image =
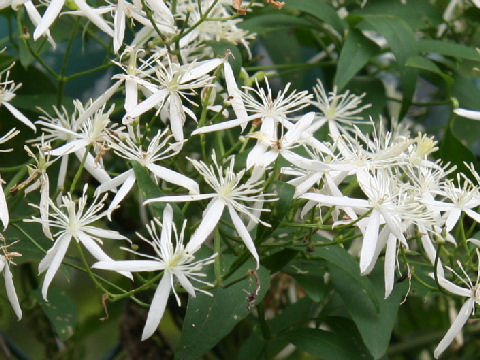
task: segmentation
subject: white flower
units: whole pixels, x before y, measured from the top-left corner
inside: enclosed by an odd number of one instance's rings
[[[163,275],[158,285],[151,303],[146,322],[142,335],[142,341],[150,337],[156,330],[164,313],[170,293],[172,290],[180,307],[180,299],[175,290],[174,283],[175,277],[180,284],[192,297],[196,296],[195,290],[210,294],[205,291],[194,287],[191,280],[210,286],[214,286],[200,279],[205,276],[201,271],[204,266],[213,262],[216,254],[204,259],[196,260],[191,252],[183,245],[186,220],[179,235],[173,223],[173,209],[168,203],[164,208],[162,224],[156,219],[146,226],[151,239],[144,237],[137,233],[140,238],[151,245],[156,255],[140,254],[128,249],[124,249],[135,254],[148,258],[148,260],[101,261],[94,264],[93,268],[106,270],[135,272],[140,271],[163,271]],[[172,243],[172,227],[175,234],[175,244]],[[162,228],[160,236],[157,231],[157,226]]]
[[[478,249],[476,249],[477,255],[477,259],[479,260],[477,272],[477,279],[474,285],[470,278],[459,261],[457,259],[457,263],[464,277],[462,277],[449,267],[445,267],[449,270],[466,286],[464,287],[458,286],[445,278],[441,262],[438,262],[436,271],[439,285],[449,292],[453,294],[467,298],[467,300],[462,306],[456,318],[449,329],[435,349],[434,352],[434,357],[437,359],[450,344],[457,335],[461,332],[462,328],[469,318],[474,312],[476,304],[480,305],[480,290],[479,286],[480,274],[480,255]]]
[[[23,256],[17,252],[9,252],[7,248],[15,243],[7,245],[4,237],[0,232],[0,241],[4,242],[0,247],[3,253],[0,257],[0,272],[4,271],[5,285],[8,299],[19,321],[22,317],[22,313],[17,295],[14,287],[13,278],[9,265],[11,263],[13,264],[12,258],[14,257]]]
[[[168,109],[171,129],[174,137],[177,141],[184,141],[183,128],[187,114],[195,119],[194,113],[182,104],[182,98],[195,105],[186,95],[196,95],[196,89],[203,88],[210,85],[214,76],[207,75],[225,61],[217,58],[194,63],[181,65],[175,62],[171,61],[170,56],[167,56],[167,63],[163,64],[154,54],[153,59],[146,60],[151,67],[147,72],[150,70],[154,72],[155,76],[149,76],[148,81],[138,77],[136,81],[146,89],[150,95],[143,101],[128,111],[125,116],[127,118],[135,118],[156,106],[161,107],[165,105]]]
[[[5,106],[12,115],[17,119],[29,127],[36,132],[36,126],[24,115],[20,111],[10,104],[10,101],[15,97],[15,93],[23,84],[18,84],[16,85],[13,81],[8,79],[10,73],[8,69],[1,72],[0,71],[0,75],[4,73],[6,74],[2,82],[0,78],[0,104]]]
[[[215,152],[211,154],[214,166],[208,166],[204,162],[190,159],[192,164],[215,192],[211,194],[185,195],[175,196],[164,196],[147,200],[144,204],[155,202],[176,202],[195,201],[208,199],[212,199],[203,213],[202,221],[193,234],[186,248],[190,252],[195,252],[207,238],[211,234],[221,217],[226,206],[234,226],[237,232],[256,261],[259,267],[259,258],[253,241],[245,225],[238,214],[239,212],[247,216],[256,223],[260,222],[260,218],[253,213],[258,210],[243,204],[245,202],[262,203],[266,201],[273,201],[277,199],[265,199],[273,194],[262,194],[263,186],[262,181],[253,181],[249,179],[243,184],[239,184],[247,170],[245,169],[236,174],[233,170],[235,160],[232,156],[228,167],[224,170],[217,163]]]
[[[78,201],[73,200],[70,193],[62,197],[62,204],[59,208],[52,202],[49,204],[52,211],[49,215],[48,226],[60,229],[54,235],[55,241],[54,245],[49,249],[39,265],[39,274],[46,272],[42,287],[42,295],[46,301],[48,288],[55,274],[59,268],[65,255],[72,238],[83,244],[96,260],[113,261],[101,248],[98,243],[102,244],[102,238],[111,239],[119,239],[128,240],[117,232],[96,227],[91,224],[99,220],[106,215],[106,211],[102,211],[106,195],[102,198],[96,197],[91,205],[87,207],[87,194],[86,196],[87,185],[85,185],[82,195]],[[34,217],[29,221],[43,224],[44,219]],[[131,273],[122,271],[121,274],[131,278]]]
[[[164,132],[158,131],[154,138],[150,140],[146,151],[142,150],[142,146],[135,144],[131,138],[127,137],[124,143],[115,137],[111,136],[111,140],[108,145],[115,150],[116,154],[126,159],[136,161],[149,170],[155,177],[185,188],[189,190],[191,194],[199,194],[199,188],[198,183],[184,175],[155,163],[168,158],[177,154],[179,150],[177,144],[168,144],[172,136],[167,134],[170,129],[166,129]],[[121,186],[108,208],[108,218],[110,215],[111,211],[117,207],[133,186],[136,180],[134,169],[130,169],[111,180],[100,185],[95,192],[96,195],[109,190],[116,189],[117,186]]]
[[[5,229],[8,225],[9,221],[9,214],[5,195],[2,186],[3,181],[0,174],[0,222],[1,220]],[[7,132],[4,136],[0,137],[0,145],[8,141],[20,133],[21,132],[13,128]],[[8,152],[13,149],[7,149],[5,150],[0,150],[0,152]]]

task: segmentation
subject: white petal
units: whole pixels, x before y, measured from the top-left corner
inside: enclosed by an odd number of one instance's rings
[[[480,111],[477,111],[469,110],[461,108],[458,108],[454,110],[454,113],[459,116],[467,118],[474,120],[480,120]]]
[[[268,146],[259,141],[258,141],[249,153],[247,157],[246,164],[246,168],[249,169],[253,166],[255,165],[257,159],[264,154],[268,147]]]
[[[216,124],[205,126],[204,126],[193,131],[192,134],[193,135],[201,134],[206,133],[210,133],[216,131],[228,129],[238,126],[240,126],[245,127],[245,126],[248,122],[249,121],[254,119],[258,117],[257,115],[252,115],[254,116],[249,116],[244,118],[240,118],[232,120],[226,121]]]
[[[188,195],[168,196],[164,196],[156,198],[149,199],[143,202],[144,205],[155,202],[183,202],[196,201],[210,199],[218,195],[214,194],[198,194],[196,195]]]
[[[451,282],[444,277],[444,272],[441,263],[439,262],[437,266],[437,276],[439,285],[449,292],[460,296],[467,297],[467,298],[471,296],[471,290],[469,289],[463,288]]]
[[[151,9],[152,11],[156,13],[166,21],[171,24],[173,24],[174,20],[173,15],[172,15],[170,10],[165,4],[163,0],[146,0],[146,2]]]
[[[197,79],[209,73],[221,65],[224,61],[223,59],[216,58],[207,60],[195,63],[192,69],[184,74],[179,81],[182,84],[186,83],[193,80]]]
[[[436,250],[432,243],[431,237],[427,235],[429,234],[425,234],[421,236],[421,239],[422,245],[432,265],[434,265],[436,256]]]
[[[313,112],[309,112],[300,119],[295,125],[292,129],[288,130],[284,137],[284,139],[285,143],[289,145],[299,141],[302,135],[305,131],[311,124],[314,119],[315,115],[315,113]]]
[[[168,182],[176,185],[181,186],[189,190],[190,194],[199,194],[199,186],[197,182],[186,176],[177,172],[161,166],[155,164],[151,164],[146,167],[155,175],[155,176]]]
[[[14,311],[18,318],[18,320],[21,320],[22,316],[22,311],[20,307],[19,301],[16,293],[13,281],[13,277],[9,267],[6,263],[4,273],[7,296]]]
[[[196,252],[211,233],[214,229],[221,217],[226,204],[222,199],[218,198],[212,199],[203,213],[203,217],[201,222],[191,237],[186,247],[186,251],[190,253]]]
[[[109,88],[89,106],[85,111],[81,113],[77,119],[77,123],[82,124],[89,118],[93,115],[111,98],[123,81],[122,78]]]
[[[86,17],[101,30],[111,37],[114,38],[114,33],[113,31],[103,18],[98,14],[89,6],[87,4],[84,0],[74,0],[79,9],[80,9],[85,17]]]
[[[172,274],[169,272],[165,272],[156,290],[147,316],[147,320],[143,331],[141,339],[142,341],[150,337],[156,330],[164,313],[170,292],[171,288],[172,278]]]
[[[33,4],[31,0],[29,0],[24,3],[24,5],[30,19],[31,20],[33,25],[36,26],[40,23],[41,19],[41,15]],[[54,50],[56,49],[56,44],[51,36],[50,32],[48,29],[45,33],[49,42]]]
[[[54,149],[47,152],[45,153],[52,156],[63,156],[72,153],[81,149],[85,149],[89,142],[85,139],[76,139],[71,141],[70,141],[63,145],[55,149]]]
[[[233,207],[229,204],[228,208],[230,216],[232,220],[234,226],[237,232],[242,239],[246,246],[249,251],[250,251],[256,262],[256,268],[259,269],[259,257],[257,252],[253,241],[246,227]]]
[[[479,214],[474,211],[470,209],[465,209],[465,213],[476,222],[480,224],[480,214]]]
[[[394,234],[390,234],[388,238],[385,256],[384,268],[385,290],[385,299],[387,299],[391,293],[393,289],[395,275],[396,261],[396,255],[397,239]]]
[[[242,131],[244,130],[247,123],[245,121],[248,117],[245,106],[242,99],[240,91],[236,83],[235,77],[232,69],[228,61],[224,61],[224,74],[227,87],[227,92],[229,96],[229,101],[233,109],[236,116],[240,122],[237,124],[242,126]]]
[[[162,216],[162,227],[160,241],[163,248],[171,246],[171,232],[173,221],[173,210],[170,204],[167,204],[164,209]]]
[[[77,239],[81,242],[90,253],[95,258],[100,261],[108,261],[112,262],[114,260],[109,257],[93,239],[90,236],[80,231],[76,235]],[[131,279],[133,279],[131,272],[122,271],[118,271],[118,273]]]
[[[124,183],[127,178],[134,174],[134,170],[130,169],[110,180],[106,182],[103,182],[100,186],[99,185],[95,191],[95,196],[97,196],[103,193],[104,192],[109,191],[116,190],[117,187]]]
[[[368,201],[363,199],[357,199],[351,198],[344,196],[332,196],[316,193],[305,193],[298,198],[305,199],[315,201],[322,205],[339,206],[343,206],[360,209],[367,209],[371,206]]]
[[[123,271],[129,272],[158,271],[163,270],[165,267],[163,263],[159,261],[151,260],[128,260],[116,261],[110,260],[108,261],[100,261],[93,264],[92,268],[105,270],[109,270],[118,272]]]
[[[125,101],[124,108],[128,115],[135,107],[138,103],[138,90],[137,83],[131,78],[126,78],[125,83]]]
[[[8,226],[9,222],[9,214],[5,195],[3,189],[1,185],[1,180],[0,183],[0,219],[2,222],[5,229]]]
[[[47,300],[47,296],[48,288],[55,275],[61,264],[69,245],[71,239],[71,235],[65,233],[57,239],[54,245],[47,253],[40,263],[39,266],[39,273],[43,272],[46,267],[48,267],[43,281],[42,288],[42,295],[46,302]]]
[[[117,207],[124,198],[129,192],[135,183],[136,179],[135,175],[132,171],[129,175],[125,180],[125,181],[120,188],[112,201],[109,206],[107,216],[110,221],[111,219],[111,212],[117,208]]]
[[[169,114],[172,133],[176,141],[180,142],[184,140],[183,131],[183,126],[186,119],[185,112],[183,111],[181,97],[176,93],[171,93],[169,99]]]
[[[363,273],[367,267],[368,268],[372,261],[374,257],[375,250],[377,243],[379,232],[380,220],[381,214],[374,208],[369,218],[363,240],[360,257],[360,271]]]
[[[5,101],[1,103],[10,111],[13,116],[29,127],[35,131],[36,131],[36,127],[35,126],[29,119],[13,106],[7,102],[6,103]]]
[[[127,239],[127,238],[116,231],[109,230],[105,229],[102,229],[97,227],[85,225],[86,226],[82,226],[82,230],[86,233],[90,234],[96,237],[108,239],[112,239],[121,240]]]
[[[45,172],[40,176],[42,177],[41,182],[41,194],[39,206],[41,221],[42,219],[42,229],[46,237],[53,239],[49,226],[48,220],[49,216],[49,206],[50,202],[49,191],[49,181],[48,176]]]
[[[471,315],[474,309],[474,300],[470,297],[462,306],[459,312],[457,317],[443,338],[437,346],[434,351],[434,357],[437,359],[450,344],[460,331]]]
[[[453,208],[448,214],[447,218],[445,222],[447,232],[450,232],[456,224],[461,215],[461,210],[457,208]]]
[[[179,282],[182,286],[188,293],[190,295],[193,297],[195,297],[196,296],[194,287],[188,279],[182,272],[178,271],[174,273],[176,276]]]
[[[33,39],[36,40],[41,36],[48,30],[50,26],[55,20],[59,14],[64,4],[64,0],[52,0],[46,10],[40,22],[36,28],[33,35]]]
[[[135,118],[139,116],[153,108],[154,106],[162,104],[165,98],[166,94],[166,89],[161,90],[157,91],[138,104],[125,115],[126,117]]]
[[[95,159],[89,152],[84,163],[84,167],[100,184],[112,180],[108,174],[104,168],[97,162],[95,162]],[[75,154],[80,161],[82,161],[86,149],[83,148],[76,151]]]

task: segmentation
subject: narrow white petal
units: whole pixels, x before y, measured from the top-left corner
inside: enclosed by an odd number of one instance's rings
[[[210,199],[216,196],[216,194],[199,194],[195,195],[188,195],[168,196],[164,196],[156,198],[149,199],[143,202],[144,205],[155,202],[183,202],[196,201]]]
[[[252,120],[258,116],[256,115],[252,115],[254,116],[250,116],[222,122],[221,123],[205,126],[202,127],[197,129],[192,132],[192,135],[215,132],[216,131],[228,129],[238,126],[240,126],[244,127],[248,122],[248,121]]]
[[[77,139],[68,142],[65,144],[55,149],[45,152],[49,155],[54,156],[63,156],[85,148],[88,144],[88,141],[85,139]]]
[[[41,15],[33,4],[31,0],[29,0],[24,3],[24,5],[30,19],[31,20],[33,25],[36,26],[41,22]],[[51,36],[50,32],[48,29],[45,33],[49,42],[54,50],[56,49],[56,44]]]
[[[42,219],[42,229],[46,237],[53,239],[49,226],[48,220],[49,216],[49,206],[50,202],[49,191],[49,182],[48,175],[44,172],[41,176],[41,194],[39,206],[41,221]]]
[[[8,225],[9,223],[9,214],[5,195],[0,180],[0,219],[2,222],[5,229]]]
[[[35,131],[36,131],[36,127],[35,126],[29,119],[13,106],[7,102],[5,101],[1,103],[10,111],[13,116],[29,127]]]
[[[172,133],[176,141],[180,142],[184,140],[183,131],[183,126],[185,122],[186,118],[185,113],[182,107],[182,101],[180,97],[177,93],[170,93],[169,102],[169,114]]]
[[[129,192],[135,183],[136,179],[135,175],[132,171],[129,175],[125,180],[125,181],[120,188],[112,201],[109,206],[107,216],[110,221],[111,213],[114,209],[115,210],[120,203],[125,197]]]
[[[440,262],[440,260],[437,266],[437,276],[439,285],[449,292],[460,296],[467,297],[467,298],[471,296],[471,290],[459,286],[451,282],[444,277],[444,271]]]
[[[372,261],[374,257],[375,250],[377,243],[379,233],[380,219],[381,215],[375,208],[369,217],[366,229],[363,240],[360,257],[360,271],[363,273],[367,267],[368,268]]]
[[[114,18],[114,38],[113,36],[114,44],[114,52],[117,53],[123,43],[125,28],[125,0],[118,0],[118,2]]]
[[[245,121],[248,117],[245,106],[242,99],[239,88],[238,89],[233,71],[228,61],[224,61],[224,74],[227,87],[227,92],[229,96],[229,101],[232,107],[237,118],[242,122],[237,124],[242,126],[242,132],[245,128],[247,123]]]
[[[387,299],[391,293],[393,289],[395,275],[396,261],[396,254],[397,240],[396,235],[390,234],[388,238],[385,256],[384,269],[385,294],[385,299]]]
[[[432,265],[434,265],[436,256],[436,250],[434,246],[430,237],[426,234],[421,236],[421,240],[423,248],[425,251]]]
[[[138,104],[125,115],[126,117],[135,118],[139,116],[153,108],[154,106],[162,104],[165,98],[166,94],[166,89],[161,90],[157,91]]]
[[[259,141],[257,141],[257,142],[249,153],[247,157],[246,164],[246,168],[249,169],[253,166],[255,165],[257,159],[264,154],[268,147],[268,146],[264,144]]]
[[[108,261],[112,262],[114,260],[109,257],[93,239],[83,232],[79,231],[76,235],[77,239],[81,242],[93,257],[100,261]],[[127,271],[118,271],[118,273],[131,279],[133,279],[132,274]]]
[[[173,221],[173,210],[170,204],[167,204],[164,209],[162,219],[162,226],[160,242],[164,248],[169,246],[171,243],[171,238],[172,230],[171,232]]]
[[[246,227],[233,207],[229,204],[228,208],[230,216],[232,220],[234,226],[237,232],[242,239],[246,246],[249,251],[250,251],[256,262],[256,268],[259,269],[259,257],[257,252],[253,241]]]
[[[150,337],[156,330],[164,313],[170,292],[171,288],[172,278],[172,274],[169,272],[165,272],[156,290],[150,306],[145,327],[144,327],[141,339],[142,341]]]
[[[460,331],[471,315],[474,309],[474,300],[470,297],[462,306],[459,312],[457,317],[454,321],[449,329],[443,338],[437,346],[434,351],[434,357],[437,359],[444,351],[450,344]]]
[[[86,0],[74,0],[79,9],[82,11],[84,16],[86,17],[101,30],[111,37],[114,38],[114,33],[113,31],[103,18],[92,9],[85,1]]]
[[[155,176],[168,182],[185,188],[189,190],[190,194],[199,194],[199,186],[197,182],[186,176],[177,172],[161,166],[155,164],[151,164],[147,166],[147,167]]]
[[[221,65],[224,61],[223,59],[215,58],[214,59],[206,60],[199,62],[195,63],[192,70],[188,71],[181,77],[180,82],[182,84],[199,78],[209,73]]]
[[[96,237],[108,239],[112,239],[121,240],[127,239],[127,238],[116,231],[109,230],[105,229],[102,229],[97,227],[85,225],[82,228],[83,231]]]
[[[89,118],[93,115],[111,98],[118,88],[123,82],[122,78],[109,88],[89,106],[85,111],[81,113],[77,119],[77,123],[82,124]]]
[[[480,120],[480,111],[477,111],[469,110],[461,108],[458,108],[454,110],[454,113],[459,116],[467,118],[474,120]]]
[[[186,251],[190,253],[196,252],[211,233],[214,229],[223,213],[223,210],[226,204],[222,199],[218,198],[212,199],[203,213],[203,217],[201,222],[191,237],[186,247]]]
[[[116,190],[117,187],[124,183],[126,179],[130,177],[133,173],[134,175],[134,170],[130,169],[110,180],[111,181],[103,182],[100,186],[99,185],[95,191],[95,196],[97,196],[103,193],[104,192],[109,191]]]
[[[449,232],[453,229],[461,215],[461,210],[457,208],[453,208],[448,214],[447,218],[445,222],[447,232]]]
[[[138,103],[138,87],[136,81],[129,77],[125,79],[125,101],[124,108],[128,115],[137,105]]]
[[[295,125],[292,129],[288,130],[284,137],[284,141],[288,144],[292,144],[298,141],[307,128],[311,125],[312,121],[314,120],[315,114],[314,112],[309,112],[300,119]]]
[[[59,14],[64,4],[64,0],[52,0],[46,10],[40,22],[37,26],[35,30],[33,35],[33,39],[36,40],[41,36],[48,30],[50,26],[55,20]]]
[[[150,8],[153,11],[167,22],[171,24],[173,24],[174,20],[173,16],[170,10],[165,4],[163,0],[146,0],[146,2]]]
[[[480,224],[480,214],[470,209],[465,209],[465,213],[476,222],[479,224]]]
[[[54,245],[47,253],[39,265],[39,273],[48,266],[43,282],[42,287],[42,295],[46,302],[47,300],[47,294],[49,286],[61,264],[69,245],[71,238],[71,234],[64,234],[56,240]]]
[[[7,264],[5,264],[4,274],[6,291],[7,292],[7,296],[14,311],[17,316],[18,320],[21,320],[22,316],[22,311],[20,307],[19,301],[16,293],[13,281],[13,277],[7,262]]]
[[[305,193],[298,198],[305,199],[315,201],[322,205],[337,206],[345,206],[353,208],[362,209],[367,209],[371,206],[368,201],[363,199],[357,199],[351,198],[344,196],[332,196],[316,193]]]
[[[100,184],[112,180],[108,174],[104,168],[97,162],[95,162],[95,159],[89,152],[84,163],[84,167]],[[86,149],[83,148],[76,151],[75,154],[80,161],[82,160]]]
[[[159,261],[151,260],[128,260],[116,261],[110,260],[108,261],[100,261],[93,264],[92,268],[105,270],[109,270],[118,272],[123,271],[129,272],[158,271],[163,270],[165,267],[163,263]]]
[[[194,287],[188,279],[182,272],[179,271],[174,273],[182,287],[188,292],[188,294],[194,297],[196,296]]]

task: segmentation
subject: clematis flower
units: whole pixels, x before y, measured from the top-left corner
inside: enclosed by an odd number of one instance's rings
[[[199,194],[199,188],[198,183],[184,175],[155,163],[168,158],[177,154],[180,149],[174,144],[168,144],[172,136],[168,135],[169,129],[164,131],[158,131],[154,138],[149,143],[145,152],[142,147],[138,145],[129,137],[126,138],[124,143],[117,138],[112,136],[109,145],[117,155],[126,159],[138,162],[147,169],[157,178],[188,189],[193,194]],[[108,190],[116,189],[117,186],[121,186],[108,208],[108,217],[110,218],[111,211],[113,211],[128,193],[135,183],[136,179],[134,170],[130,169],[111,180],[104,183],[99,186],[94,194],[98,195]]]
[[[163,275],[157,287],[150,306],[141,339],[142,341],[150,337],[156,330],[164,313],[171,290],[173,293],[180,307],[180,299],[175,290],[174,283],[175,277],[190,296],[195,297],[198,291],[211,295],[202,289],[195,288],[191,281],[195,281],[208,286],[214,286],[200,279],[206,275],[200,272],[203,267],[213,262],[216,254],[204,259],[196,260],[194,256],[183,243],[184,239],[185,221],[179,235],[173,223],[173,209],[168,203],[164,208],[162,224],[156,218],[147,225],[150,240],[137,233],[140,239],[151,245],[156,255],[141,254],[128,249],[124,249],[149,260],[99,261],[92,266],[92,268],[116,271],[138,272],[147,271],[163,271]],[[175,235],[175,245],[172,240],[172,228]],[[157,227],[161,227],[161,235],[157,231]]]
[[[11,114],[17,119],[29,127],[36,132],[36,127],[28,118],[12,105],[10,103],[12,99],[16,96],[15,93],[23,84],[15,84],[13,80],[9,80],[9,70],[12,65],[8,68],[0,72],[0,105],[4,105]],[[3,81],[1,79],[1,75],[5,73]]]
[[[4,272],[5,285],[7,296],[12,307],[18,319],[21,320],[22,316],[22,311],[20,307],[19,301],[16,293],[13,281],[13,277],[10,269],[9,264],[14,264],[12,260],[14,257],[23,256],[17,252],[9,252],[7,248],[15,243],[8,244],[7,246],[5,237],[0,233],[0,241],[4,242],[0,247],[3,253],[0,256],[0,272]]]
[[[462,277],[451,268],[446,266],[445,268],[452,272],[466,287],[463,287],[455,284],[445,278],[444,271],[440,262],[439,261],[436,270],[439,285],[450,293],[467,298],[467,301],[462,306],[456,318],[451,325],[447,332],[434,350],[434,356],[437,360],[439,357],[461,331],[463,327],[469,318],[474,312],[475,308],[475,304],[480,305],[480,290],[479,286],[480,276],[480,254],[478,249],[476,249],[477,257],[478,260],[477,277],[475,284],[473,284],[470,278],[464,269],[459,260],[456,261],[464,277]],[[430,276],[435,277],[432,273]]]
[[[56,239],[54,245],[49,249],[39,265],[39,274],[46,272],[42,287],[42,294],[44,299],[47,300],[47,294],[49,286],[62,262],[72,238],[83,244],[90,253],[98,260],[113,261],[101,248],[98,244],[102,244],[102,238],[106,239],[129,240],[117,232],[96,227],[91,224],[99,220],[106,215],[106,211],[102,211],[106,197],[100,198],[96,197],[91,205],[87,207],[87,184],[83,190],[83,194],[77,202],[71,198],[71,194],[62,197],[62,204],[58,207],[52,202],[50,202],[51,211],[49,215],[52,218],[47,220],[47,226],[60,229],[52,236]],[[45,219],[34,217],[26,221],[33,222],[37,222],[44,225]],[[128,278],[132,278],[131,273],[123,271],[118,272]],[[30,205],[34,207],[39,207],[32,204]]]
[[[186,249],[188,252],[192,253],[199,249],[201,245],[212,232],[220,219],[226,206],[235,228],[247,248],[255,259],[258,267],[259,265],[259,258],[253,241],[245,225],[241,219],[238,213],[242,213],[256,223],[261,222],[258,215],[254,214],[259,210],[242,204],[245,202],[262,203],[266,201],[275,201],[274,194],[263,194],[263,181],[248,179],[245,183],[241,184],[240,183],[247,169],[245,169],[236,174],[233,170],[235,158],[231,158],[228,166],[224,171],[217,163],[215,152],[212,152],[212,158],[214,166],[208,166],[204,162],[195,160],[189,159],[191,163],[215,192],[210,194],[187,195],[171,196],[164,196],[147,200],[144,204],[155,202],[176,202],[197,201],[201,200],[212,199],[205,210],[201,222],[191,237]],[[262,222],[265,226],[269,225]],[[268,211],[264,209],[259,211]]]

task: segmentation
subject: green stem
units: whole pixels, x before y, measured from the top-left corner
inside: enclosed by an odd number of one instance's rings
[[[217,225],[215,229],[214,234],[214,250],[217,255],[215,258],[214,263],[214,270],[216,281],[216,285],[222,286],[221,265],[221,239],[219,230]]]
[[[80,165],[76,173],[69,190],[70,194],[72,194],[75,189],[77,183],[83,171],[84,166],[87,156],[89,153],[91,146],[92,145],[88,145],[84,154]]]

